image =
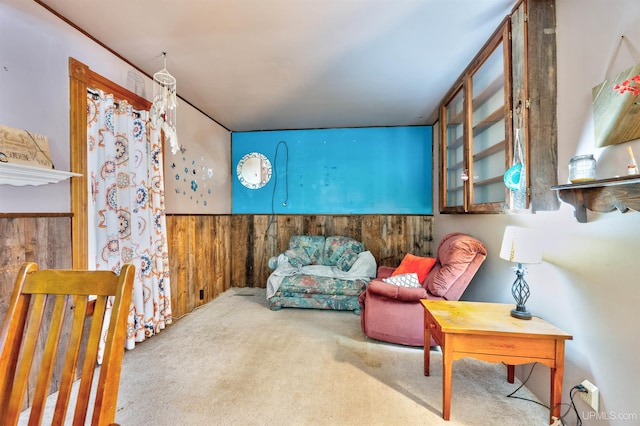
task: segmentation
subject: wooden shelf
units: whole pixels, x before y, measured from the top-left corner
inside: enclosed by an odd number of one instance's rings
[[[473,136],[475,137],[481,133],[488,128],[505,118],[505,109],[504,104],[484,118],[476,124],[473,128]]]
[[[463,125],[464,121],[464,111],[460,111],[458,112],[450,115],[447,120],[447,126],[450,127],[454,126]]]
[[[464,142],[464,136],[462,135],[457,138],[456,139],[451,141],[451,143],[446,146],[447,151],[455,150],[460,147],[463,146]]]
[[[0,163],[0,184],[6,184],[16,186],[24,186],[28,185],[35,186],[52,183],[56,183],[74,176],[82,176],[81,174],[69,172],[17,164],[5,163]]]
[[[473,158],[474,162],[478,161],[484,158],[488,157],[497,153],[504,152],[506,148],[506,141],[502,140],[483,150],[473,154]]]
[[[502,183],[503,181],[503,175],[493,177],[482,180],[474,181],[472,186],[476,187],[494,184],[497,183]]]
[[[575,216],[578,222],[583,223],[587,223],[587,210],[599,213],[606,213],[616,210],[624,213],[630,210],[640,211],[640,175],[629,176],[590,181],[580,183],[552,186],[551,190],[557,191],[557,195],[560,200],[574,206],[575,210]]]
[[[459,161],[459,162],[454,163],[447,166],[447,171],[449,172],[457,170],[462,170],[464,166],[464,162],[463,161]]]
[[[479,93],[473,99],[473,105],[482,105],[499,91],[502,91],[504,96],[504,77],[501,73]]]

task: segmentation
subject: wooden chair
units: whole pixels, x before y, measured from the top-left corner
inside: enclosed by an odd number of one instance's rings
[[[114,421],[129,310],[132,294],[134,271],[133,265],[124,265],[119,276],[109,271],[49,270],[39,271],[36,263],[26,263],[20,269],[0,335],[0,419],[3,425],[15,425],[18,421],[27,389],[30,378],[30,373],[37,347],[44,344],[35,380],[35,389],[30,397],[31,407],[29,425],[41,423],[52,377],[56,376],[55,382],[60,384],[52,424],[64,424],[80,353],[84,352],[73,425],[85,425],[95,369],[104,315],[109,296],[114,296],[107,338],[94,401],[92,425],[110,424]],[[66,350],[59,353],[64,359],[61,373],[56,372],[56,356],[63,327],[63,321],[70,298],[73,312],[66,315],[72,319]],[[90,323],[88,336],[82,336],[86,321]],[[41,327],[44,317],[50,318],[49,326]],[[98,296],[95,302],[88,300],[90,295]]]

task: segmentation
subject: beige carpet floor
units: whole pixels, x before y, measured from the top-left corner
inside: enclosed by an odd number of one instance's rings
[[[272,311],[267,307],[264,289],[234,288],[171,325],[156,336],[138,345],[124,357],[116,420],[121,426],[148,425],[514,425],[548,425],[548,410],[536,403],[507,397],[521,383],[509,384],[506,380],[506,366],[465,359],[454,362],[450,422],[441,419],[442,389],[441,353],[432,350],[431,377],[423,376],[423,349],[399,346],[368,339],[360,329],[359,317],[350,312],[292,309]],[[525,387],[515,395],[536,400]]]

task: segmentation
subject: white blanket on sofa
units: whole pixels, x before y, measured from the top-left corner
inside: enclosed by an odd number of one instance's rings
[[[368,281],[370,278],[374,278],[377,273],[377,265],[374,256],[368,251],[361,252],[349,271],[343,271],[336,266],[314,265],[310,265],[298,267],[291,265],[288,259],[284,254],[280,254],[278,258],[278,266],[270,276],[267,281],[267,300],[274,296],[285,277],[299,274],[333,278],[337,278],[353,280],[360,279]]]

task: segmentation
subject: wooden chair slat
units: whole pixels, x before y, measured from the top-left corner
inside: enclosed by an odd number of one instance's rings
[[[79,424],[83,424],[86,417],[90,395],[90,391],[92,386],[100,339],[102,328],[102,319],[104,315],[108,298],[100,295],[95,301],[95,305],[93,317],[89,331],[81,374],[82,379],[79,387],[74,416],[74,425],[78,420]]]
[[[15,371],[17,366],[19,353],[22,342],[31,296],[22,294],[21,290],[27,273],[37,270],[37,266],[33,264],[22,265],[15,282],[20,284],[14,290],[4,320],[0,337],[0,373],[4,372]],[[8,416],[8,411],[11,394],[14,382],[14,376],[7,374],[0,374],[0,418],[3,419]],[[6,342],[14,342],[14,344],[6,344]]]
[[[121,293],[116,295],[113,299],[112,317],[114,317],[109,326],[109,334],[115,337],[106,343],[103,357],[103,361],[96,393],[96,405],[103,407],[103,412],[93,412],[92,424],[103,424],[105,420],[110,418],[115,417],[117,398],[117,394],[110,392],[109,389],[117,385],[120,382],[121,362],[111,362],[118,359],[118,353],[122,352],[124,348],[123,346],[126,339],[129,308],[130,301],[128,301],[124,294]],[[131,269],[130,273],[133,273],[133,266],[127,264],[126,268]],[[117,290],[120,292],[127,291],[122,287]]]
[[[33,296],[29,313],[26,325],[26,334],[23,341],[22,351],[18,360],[17,369],[15,376],[14,386],[11,391],[12,394],[9,403],[7,418],[11,421],[17,421],[20,414],[25,393],[28,383],[30,370],[35,353],[40,327],[44,313],[46,301],[46,295],[38,294]]]
[[[63,424],[65,419],[71,394],[72,386],[75,379],[75,374],[79,356],[84,328],[85,317],[89,299],[85,296],[76,296],[74,302],[74,312],[73,319],[69,336],[68,348],[61,379],[52,424]]]
[[[49,326],[48,334],[37,380],[31,411],[30,420],[30,424],[38,425],[41,423],[55,364],[55,358],[57,353],[64,317],[65,310],[67,303],[67,296],[61,295],[56,296],[49,296],[54,298],[54,305]]]

